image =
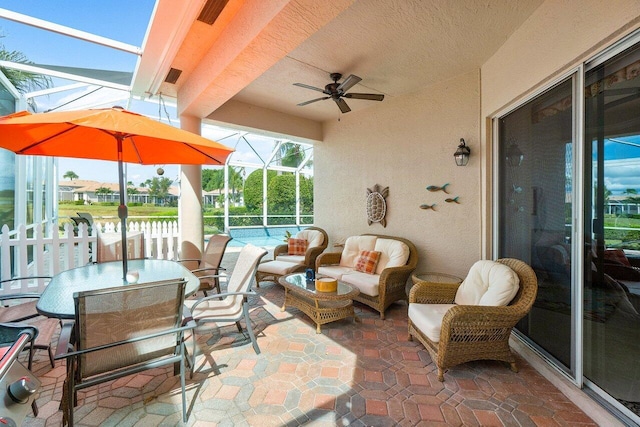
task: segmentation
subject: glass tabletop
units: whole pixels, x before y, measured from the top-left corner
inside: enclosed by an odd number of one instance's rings
[[[320,292],[316,290],[315,280],[306,280],[306,273],[297,273],[288,275],[281,277],[287,284],[294,286],[298,289],[319,295],[333,295],[338,296],[350,294],[354,291],[354,287],[340,281],[337,281],[337,290],[334,292]],[[318,276],[317,278],[324,277],[322,276]]]
[[[37,309],[40,314],[50,317],[69,319],[74,319],[75,310],[73,294],[77,292],[129,285],[122,277],[122,261],[115,261],[84,266],[64,271],[54,276],[46,287],[37,303]],[[141,260],[128,260],[128,273],[138,272],[139,276],[137,283],[142,283],[183,278],[187,281],[185,291],[186,297],[196,293],[199,287],[199,279],[186,268],[177,262],[167,260],[143,259]]]

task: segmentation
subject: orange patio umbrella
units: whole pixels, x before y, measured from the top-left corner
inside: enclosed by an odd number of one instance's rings
[[[35,155],[118,161],[120,200],[118,214],[121,221],[122,241],[126,243],[126,228],[127,208],[124,196],[125,190],[123,162],[149,165],[154,164],[223,165],[233,149],[193,133],[157,121],[119,107],[96,109],[32,114],[24,111],[0,117],[0,147],[24,155]],[[126,244],[122,244],[123,278],[126,276],[127,266]]]

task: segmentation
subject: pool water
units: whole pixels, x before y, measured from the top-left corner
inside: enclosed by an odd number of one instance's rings
[[[264,238],[256,237],[245,237],[243,238],[233,238],[228,244],[228,246],[237,247],[242,247],[247,244],[251,244],[255,246],[269,248],[273,248],[281,244],[284,244],[284,237],[280,239],[272,237],[262,237]]]
[[[245,227],[231,228],[230,231],[231,240],[228,245],[232,247],[242,247],[249,243],[259,247],[272,248],[285,243],[285,234],[287,230],[293,235],[306,227],[288,226],[272,227]]]

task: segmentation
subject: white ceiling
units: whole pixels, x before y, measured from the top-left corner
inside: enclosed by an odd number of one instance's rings
[[[319,122],[336,118],[341,113],[334,101],[326,100],[300,107],[295,104],[323,96],[319,92],[294,86],[298,82],[322,88],[331,81],[329,73],[355,74],[363,79],[348,92],[381,93],[387,99],[418,91],[435,83],[478,69],[541,4],[542,0],[373,0],[269,0],[231,0],[212,27],[195,20],[203,2],[177,2],[170,0],[159,0],[155,21],[152,25],[135,86],[139,90],[177,96],[180,112],[204,117],[229,101],[239,101],[248,108],[256,106]],[[347,99],[352,111],[375,107],[379,102]],[[175,85],[162,82],[170,67],[184,71]]]

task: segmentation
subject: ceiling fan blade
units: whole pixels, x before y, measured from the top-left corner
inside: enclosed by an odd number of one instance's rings
[[[346,92],[355,85],[362,80],[361,78],[355,75],[351,74],[337,87],[338,92],[342,92],[342,93]]]
[[[323,97],[319,98],[311,100],[301,103],[297,104],[297,106],[304,106],[308,104],[322,100],[325,100],[331,98],[329,97]]]
[[[351,111],[351,109],[350,108],[342,98],[333,98],[333,99],[336,103],[340,109],[342,113],[346,113]]]
[[[370,100],[377,101],[381,101],[384,99],[384,95],[378,94],[355,93],[354,93],[349,93],[342,95],[346,98],[357,99]]]
[[[324,93],[326,93],[324,89],[322,89],[308,85],[300,83],[294,83],[293,85],[309,89],[317,91]]]

